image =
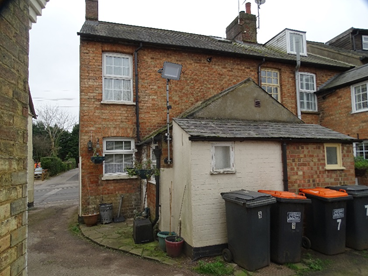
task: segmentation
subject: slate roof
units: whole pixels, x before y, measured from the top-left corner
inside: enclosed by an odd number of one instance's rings
[[[324,92],[333,89],[342,88],[340,87],[348,86],[352,84],[361,82],[367,80],[368,80],[368,64],[366,64],[359,67],[354,68],[344,72],[334,77],[320,87],[317,93]]]
[[[185,48],[195,50],[202,50],[216,52],[229,55],[238,55],[262,59],[275,60],[282,62],[294,63],[296,59],[295,55],[291,55],[273,48],[254,43],[247,43],[232,41],[222,38],[182,32],[159,29],[99,21],[90,21],[86,20],[79,33],[82,39],[86,39],[106,41],[112,40],[121,42],[140,43],[158,46]],[[311,64],[328,67],[344,69],[352,68],[350,64],[308,53],[307,57],[301,57],[302,63]]]
[[[200,141],[207,140],[211,140],[213,141],[220,140],[294,140],[328,142],[345,142],[350,143],[354,142],[355,138],[351,137],[318,125],[301,123],[286,123],[274,122],[254,121],[232,120],[191,119],[181,119],[175,118],[174,121],[190,136],[189,140],[196,140]]]

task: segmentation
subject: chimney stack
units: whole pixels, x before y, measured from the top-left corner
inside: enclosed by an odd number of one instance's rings
[[[257,43],[257,27],[256,23],[257,20],[256,15],[251,14],[251,3],[247,2],[245,6],[246,8],[246,12],[242,11],[240,12],[238,17],[234,19],[232,23],[226,28],[226,38],[230,40],[237,40],[245,42]]]
[[[251,4],[252,3],[248,2],[245,4],[246,8],[246,12],[247,14],[251,14]]]
[[[86,6],[86,10],[85,19],[87,20],[94,21],[98,21],[98,0],[85,0]]]

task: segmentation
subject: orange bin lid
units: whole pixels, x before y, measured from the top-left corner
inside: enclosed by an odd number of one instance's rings
[[[295,199],[308,199],[303,195],[298,195],[294,193],[285,191],[281,191],[267,190],[258,190],[258,192],[263,193],[269,194],[273,196],[274,197],[280,198]]]
[[[344,197],[348,196],[348,195],[345,190],[341,189],[340,191],[319,187],[316,188],[300,189],[298,190],[303,193],[308,194],[320,197],[327,198],[331,198]]]

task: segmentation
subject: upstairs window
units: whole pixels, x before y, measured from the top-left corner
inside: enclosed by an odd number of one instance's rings
[[[353,112],[355,112],[368,111],[368,88],[367,90],[368,83],[359,83],[361,84],[354,85],[351,87],[352,99],[352,108]]]
[[[293,54],[297,54],[297,42],[299,42],[300,55],[304,55],[305,56],[307,55],[306,48],[306,37],[304,32],[299,32],[288,30],[286,31],[287,45],[287,53]]]
[[[300,107],[302,111],[317,111],[317,98],[314,92],[316,91],[316,79],[314,74],[306,73],[299,73],[300,97]]]
[[[279,72],[275,70],[267,69],[263,69],[261,72],[261,76],[262,88],[274,98],[280,102],[281,101],[280,94],[279,74]]]
[[[115,53],[103,53],[103,102],[131,103],[133,101],[132,80],[132,57],[128,55],[119,54]]]
[[[364,50],[368,50],[368,36],[364,35],[362,37],[362,49]]]
[[[215,143],[213,144],[212,145],[212,165],[211,172],[212,174],[229,173],[233,173],[235,172],[234,163],[234,144],[232,143]]]
[[[120,174],[126,174],[126,169],[133,167],[134,143],[134,139],[114,138],[105,138],[104,141],[104,148],[103,146],[105,159],[104,166],[104,175],[109,174],[113,175]]]

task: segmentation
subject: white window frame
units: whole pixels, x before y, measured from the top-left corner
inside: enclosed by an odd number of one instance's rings
[[[351,86],[351,90],[352,108],[352,113],[355,113],[364,112],[368,111],[368,87],[368,82],[363,82]],[[361,94],[365,95],[365,96],[367,100],[363,100],[358,102],[356,100],[356,88],[361,87],[359,88],[363,88],[365,85],[365,94],[363,91]],[[357,105],[358,104],[364,104],[364,102],[367,106],[365,107],[359,108],[358,110]]]
[[[317,96],[315,95],[316,87],[316,75],[311,73],[301,72],[299,74],[299,93],[300,107],[301,111],[309,111],[314,112],[318,111],[318,109]],[[309,76],[313,76],[314,80],[312,89],[302,89],[302,76],[304,75]],[[306,106],[308,102],[310,102],[314,103],[314,109],[312,108],[306,108]],[[312,101],[307,101],[305,96],[308,94],[312,97]],[[302,94],[303,92],[303,96],[302,98]],[[302,100],[303,97],[303,102]]]
[[[354,156],[356,157],[361,156],[366,159],[368,159],[368,140],[366,140],[360,143],[354,143]],[[361,149],[358,149],[358,146],[361,145]]]
[[[232,142],[222,142],[218,143],[212,143],[211,146],[211,158],[212,156],[211,165],[211,174],[218,174],[235,173],[234,158],[234,143]],[[229,166],[228,168],[216,169],[216,147],[228,147],[229,149],[229,158],[230,158],[229,162]]]
[[[328,170],[341,170],[346,168],[342,166],[342,148],[340,143],[326,143],[324,144],[325,160],[325,169]],[[335,164],[329,164],[327,158],[327,148],[335,148],[336,150],[337,163]]]
[[[266,68],[261,70],[261,85],[263,89],[275,99],[280,102],[281,102],[281,98],[280,81],[280,74],[278,70]],[[267,73],[271,73],[271,77],[267,77]],[[270,78],[271,78],[271,82],[266,81]],[[277,75],[277,77],[274,76],[275,72]],[[277,83],[275,84],[274,82],[276,79]],[[275,89],[277,89],[277,93],[275,93]]]
[[[128,104],[132,104],[133,102],[133,67],[132,56],[124,54],[105,52],[107,53],[103,53],[103,61],[102,72],[103,76],[102,99],[102,103],[109,103]],[[115,80],[128,81],[130,84],[130,88],[128,92],[128,100],[124,100],[124,91],[122,90],[121,100],[111,99],[107,99],[106,96],[105,87],[107,79],[108,80]],[[128,74],[126,75],[120,75],[108,74],[106,71],[106,58],[108,57],[115,57],[119,58],[128,59],[129,63],[129,67]]]
[[[152,162],[151,165],[153,169],[154,167],[154,170],[157,166],[157,162],[156,157],[153,151],[158,144],[153,142],[150,146],[150,158]],[[154,176],[153,174],[149,180],[149,182],[154,183],[152,184],[156,184],[155,174]]]
[[[130,154],[133,156],[132,161],[132,167],[134,163],[135,149],[135,143],[134,139],[117,137],[110,137],[108,138],[104,138],[103,141],[103,151],[105,158],[105,160],[103,164],[103,175],[106,176],[128,176],[127,172],[126,172],[106,173],[105,169],[106,163],[106,156],[110,154]],[[131,142],[131,149],[129,150],[107,150],[107,148],[106,143],[109,141],[124,141]]]
[[[300,55],[307,56],[307,55],[306,34],[303,32],[294,31],[290,30],[286,30],[286,37],[287,49],[287,53],[292,54],[296,54],[295,40],[292,39],[292,35],[300,35],[302,39],[301,44],[301,48]]]
[[[368,50],[368,35],[362,35],[362,49],[364,50]]]

